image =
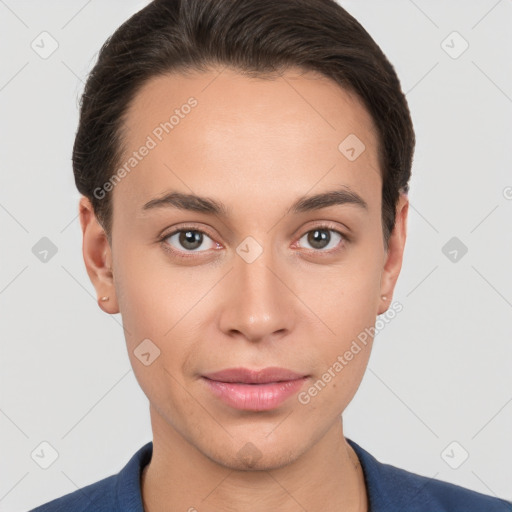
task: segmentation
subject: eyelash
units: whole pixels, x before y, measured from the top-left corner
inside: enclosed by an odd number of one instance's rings
[[[184,251],[175,249],[166,242],[167,239],[174,235],[182,232],[191,231],[208,236],[214,243],[217,243],[208,232],[191,225],[184,225],[186,226],[181,226],[173,231],[162,236],[157,240],[163,245],[163,249],[175,256],[182,258],[194,258],[196,253],[209,252],[207,251]],[[343,249],[344,245],[349,242],[349,238],[337,229],[335,229],[334,225],[329,223],[322,223],[304,232],[298,239],[299,240],[309,233],[316,230],[325,230],[335,233],[342,238],[336,247],[328,250],[324,250],[306,249],[307,252],[311,252],[319,254],[324,254],[331,255]]]

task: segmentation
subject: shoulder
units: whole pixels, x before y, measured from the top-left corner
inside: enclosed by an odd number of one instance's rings
[[[115,493],[117,474],[106,478],[67,494],[35,508],[29,512],[80,512],[90,510],[94,505],[97,509],[106,510],[116,510],[114,507],[116,498]]]
[[[351,440],[347,440],[356,452],[361,463],[365,477],[371,512],[388,512],[402,510],[409,512],[477,512],[512,512],[512,502],[477,492],[454,484],[420,475],[379,461],[368,452]]]
[[[152,451],[152,442],[149,442],[137,451],[119,473],[112,475],[34,508],[30,512],[83,512],[93,510],[100,512],[104,511],[113,512],[143,512],[140,485],[140,476],[142,469],[151,459]]]

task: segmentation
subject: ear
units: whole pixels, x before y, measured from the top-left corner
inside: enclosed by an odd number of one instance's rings
[[[79,214],[83,237],[83,244],[82,251],[85,264],[89,277],[96,291],[98,304],[102,310],[110,314],[119,313],[119,309],[115,290],[112,263],[112,257],[111,248],[104,230],[98,221],[89,198],[82,196],[79,203]],[[109,297],[108,301],[102,301],[101,297]]]
[[[406,239],[409,202],[407,195],[401,192],[396,209],[395,225],[389,239],[388,249],[386,253],[381,279],[381,285],[380,294],[387,298],[379,300],[379,306],[378,315],[382,314],[388,309],[391,302],[395,286],[401,269]]]

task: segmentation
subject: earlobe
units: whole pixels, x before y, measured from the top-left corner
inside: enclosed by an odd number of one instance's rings
[[[409,202],[407,195],[402,193],[400,196],[396,209],[395,225],[390,236],[389,242],[381,278],[380,298],[380,302],[378,310],[378,315],[382,314],[387,310],[390,305],[396,283],[401,270],[407,232],[407,223]]]
[[[88,275],[96,291],[98,305],[104,311],[110,314],[118,313],[119,311],[115,290],[112,263],[112,256],[111,249],[105,231],[97,219],[91,203],[89,199],[83,196],[80,200],[79,205],[79,215],[83,238],[82,254]]]

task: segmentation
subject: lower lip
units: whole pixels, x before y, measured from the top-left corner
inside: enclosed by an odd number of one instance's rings
[[[275,409],[291,396],[297,393],[307,379],[307,377],[295,380],[262,384],[252,384],[232,383],[215,381],[207,378],[203,378],[212,393],[232,407],[241,410],[262,411]]]

